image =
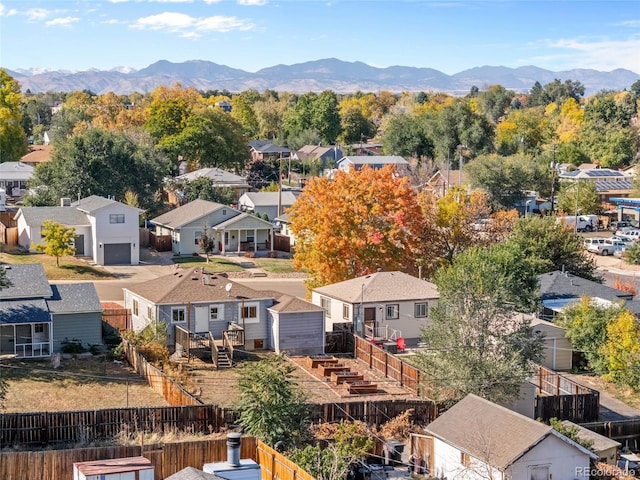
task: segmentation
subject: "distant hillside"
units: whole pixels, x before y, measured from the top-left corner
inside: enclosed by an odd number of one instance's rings
[[[147,93],[159,86],[170,86],[178,82],[184,87],[194,87],[200,90],[227,90],[231,92],[238,92],[250,89],[261,91],[268,89],[298,93],[314,91],[332,90],[338,93],[371,92],[386,90],[394,92],[409,91],[439,91],[459,95],[466,94],[473,85],[481,89],[489,85],[497,84],[518,92],[527,92],[537,80],[543,85],[556,79],[580,81],[585,87],[587,95],[602,90],[624,90],[640,79],[640,75],[628,70],[618,69],[610,72],[582,69],[554,72],[533,66],[514,68],[487,66],[473,68],[450,76],[435,69],[400,66],[377,68],[361,62],[347,62],[332,58],[290,65],[276,65],[252,73],[207,61],[194,60],[181,63],[173,63],[163,59],[139,71],[122,67],[118,67],[107,71],[91,70],[80,72],[33,70],[8,71],[20,83],[23,91],[29,90],[34,93],[47,91],[64,92],[83,90],[87,89],[98,94],[113,92],[117,94]]]

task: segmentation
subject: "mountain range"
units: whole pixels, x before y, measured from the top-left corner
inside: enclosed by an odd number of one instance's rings
[[[603,90],[624,90],[640,79],[640,75],[629,70],[621,69],[605,72],[589,69],[575,69],[555,72],[534,66],[511,68],[500,66],[481,66],[450,75],[434,69],[403,66],[380,68],[370,66],[362,62],[348,62],[332,58],[289,65],[278,65],[262,69],[253,73],[208,61],[194,60],[178,63],[161,60],[141,70],[123,67],[106,70],[93,69],[79,72],[27,69],[6,70],[21,84],[22,92],[64,92],[89,90],[97,94],[112,92],[119,95],[150,92],[159,86],[170,86],[178,82],[184,87],[193,87],[201,91],[214,90],[227,90],[233,93],[251,89],[262,91],[267,89],[297,93],[316,92],[331,90],[337,93],[374,92],[385,90],[393,92],[412,91],[431,91],[444,92],[454,95],[464,95],[474,86],[481,88],[497,84],[517,92],[527,92],[536,81],[544,85],[556,79],[578,81],[585,85],[585,96]]]

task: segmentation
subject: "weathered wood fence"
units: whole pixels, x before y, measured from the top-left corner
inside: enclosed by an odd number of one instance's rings
[[[131,328],[131,314],[130,310],[116,305],[112,302],[103,302],[102,321],[109,325],[114,329],[120,332]]]
[[[172,250],[172,239],[171,235],[157,235],[153,232],[150,232],[149,239],[149,246],[159,252],[170,251]]]
[[[164,396],[167,402],[173,406],[196,405],[202,405],[202,402],[197,398],[191,395],[177,383],[167,376],[157,368],[151,364],[140,354],[136,351],[134,346],[123,340],[123,344],[126,357],[129,363],[138,374],[145,377],[150,387],[157,392]]]
[[[597,421],[599,414],[599,392],[576,382],[558,373],[541,366],[537,366],[534,379],[538,390],[535,403],[535,417],[547,421],[553,417],[563,420],[569,420],[576,423],[592,422]]]
[[[0,452],[0,479],[7,480],[39,479],[56,480],[68,480],[73,478],[73,463],[80,462],[138,456],[142,455],[150,460],[154,466],[156,480],[161,480],[189,466],[202,470],[204,464],[227,460],[227,451],[226,438],[176,443],[166,443],[158,445],[132,446],[120,446],[63,450],[55,450],[20,452]],[[251,459],[259,463],[258,442],[252,437],[242,437],[240,457],[244,459]],[[273,465],[287,464],[288,460],[265,446],[260,446],[263,451],[271,450],[268,455],[262,454],[262,458],[267,462],[268,472],[273,471]],[[280,480],[313,479],[299,471],[294,474],[287,473],[287,469],[277,469]],[[265,476],[265,468],[261,467],[263,480],[277,480],[272,476]]]
[[[262,480],[313,480],[315,478],[281,454],[258,440],[257,449],[257,461],[261,467]]]
[[[366,363],[371,368],[387,377],[395,380],[410,391],[418,395],[423,394],[425,375],[416,368],[404,361],[400,358],[389,353],[374,344],[359,336],[354,336],[355,348],[355,358]]]
[[[640,451],[640,417],[633,419],[605,422],[596,422],[582,423],[581,426],[604,436],[612,439],[621,443],[623,447],[627,447],[632,451],[636,452]]]

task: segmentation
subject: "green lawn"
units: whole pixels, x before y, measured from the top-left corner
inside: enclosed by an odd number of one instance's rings
[[[268,272],[273,273],[291,273],[297,271],[293,268],[291,259],[280,259],[264,258],[260,257],[251,259],[258,267]]]
[[[29,253],[23,254],[2,252],[0,255],[0,264],[27,264],[40,263],[42,264],[46,275],[49,280],[90,280],[109,279],[114,278],[112,274],[98,266],[93,266],[83,260],[70,256],[61,257],[59,262],[60,266],[56,266],[56,259],[43,253]]]
[[[229,272],[235,272],[244,270],[241,266],[236,263],[220,257],[210,257],[209,263],[206,262],[206,258],[203,256],[174,256],[172,259],[175,263],[186,269],[197,266],[199,267],[203,267],[208,271],[212,273]]]

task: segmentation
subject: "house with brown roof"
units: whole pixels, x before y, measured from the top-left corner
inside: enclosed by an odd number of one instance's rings
[[[273,227],[271,223],[223,204],[197,199],[150,220],[151,225],[155,225],[157,236],[172,236],[172,251],[177,254],[186,255],[202,252],[198,241],[203,231],[207,230],[213,235],[216,247],[212,253],[242,252],[273,251]]]
[[[484,480],[488,478],[497,480],[526,479],[590,479],[590,461],[599,460],[597,455],[543,423],[531,419],[475,395],[469,394],[426,427],[426,432],[433,438],[429,461],[430,474],[439,478],[453,478],[471,480]]]
[[[53,145],[31,145],[27,154],[23,156],[19,161],[35,168],[38,164],[47,162],[51,160],[51,156],[53,151]]]
[[[132,326],[135,331],[140,331],[150,324],[156,322],[166,322],[169,335],[169,345],[176,345],[176,326],[195,334],[212,335],[214,339],[221,339],[224,332],[231,328],[244,331],[244,346],[246,350],[268,349],[279,353],[285,351],[293,355],[311,355],[324,353],[325,331],[323,309],[304,300],[272,291],[259,291],[231,280],[222,274],[211,274],[198,267],[185,270],[178,268],[172,274],[134,285],[124,290],[124,304],[132,313]]]
[[[368,338],[393,339],[404,338],[407,346],[415,345],[419,342],[423,328],[430,323],[429,312],[439,298],[439,293],[435,284],[417,278],[399,271],[379,272],[316,288],[312,290],[311,302],[325,309],[327,332],[345,325],[356,333]]]

